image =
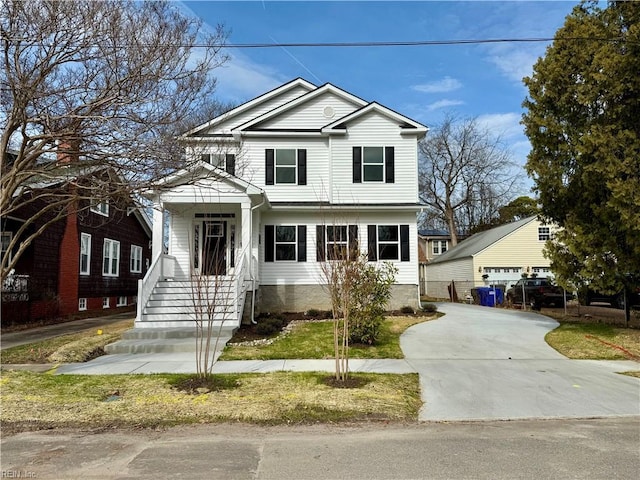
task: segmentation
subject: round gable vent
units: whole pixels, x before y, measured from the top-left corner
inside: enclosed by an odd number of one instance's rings
[[[323,110],[323,115],[327,118],[332,118],[336,115],[335,114],[334,108],[330,106],[326,106]]]

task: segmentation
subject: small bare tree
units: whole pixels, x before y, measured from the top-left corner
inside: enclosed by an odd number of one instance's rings
[[[513,188],[520,177],[509,169],[514,165],[509,153],[501,144],[500,139],[481,129],[474,118],[458,122],[454,116],[448,115],[440,126],[436,128],[419,143],[419,180],[420,198],[429,208],[426,217],[427,222],[439,226],[446,226],[450,232],[452,245],[456,245],[458,241],[458,233],[462,230],[466,233],[479,223],[486,222],[491,218],[498,215],[498,209],[511,199]]]
[[[216,84],[210,73],[227,59],[221,50],[227,35],[221,26],[212,34],[203,33],[199,20],[184,16],[169,2],[120,0],[90,1],[7,0],[0,3],[0,26],[2,55],[0,73],[1,98],[0,117],[4,126],[0,138],[0,209],[3,224],[11,216],[24,220],[6,248],[13,255],[3,255],[0,267],[0,279],[4,279],[34,239],[50,225],[65,217],[71,209],[88,209],[91,202],[100,202],[115,197],[134,198],[161,177],[183,166],[183,150],[175,140],[188,119],[203,105],[208,105]],[[97,171],[110,173],[109,180],[90,182],[76,189],[77,180]]]

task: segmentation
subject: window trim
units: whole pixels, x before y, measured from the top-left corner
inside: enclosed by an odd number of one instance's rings
[[[352,183],[369,183],[374,184],[391,183],[395,183],[395,147],[386,145],[362,145],[353,147],[352,157],[353,165],[353,179]],[[365,170],[367,166],[378,166],[379,164],[382,169],[382,178],[379,180],[365,180]],[[381,149],[382,153],[382,163],[377,163],[365,162],[365,149]]]
[[[411,229],[409,224],[367,224],[367,235],[368,233],[367,243],[368,261],[373,262],[381,261],[402,262],[411,262]],[[380,259],[380,249],[381,245],[390,245],[393,244],[398,244],[398,257],[395,259]],[[381,242],[379,238],[380,228],[393,227],[397,228],[398,234],[398,241],[393,241],[385,240]]]
[[[130,273],[142,273],[142,266],[143,248],[140,246],[132,244],[130,252]]]
[[[298,254],[298,229],[296,225],[276,225],[274,229],[274,262],[297,262]],[[283,245],[287,246],[294,245],[294,259],[278,259],[277,250],[278,252],[278,245]],[[278,241],[278,228],[293,228],[294,234],[294,240],[285,242],[283,241]]]
[[[90,210],[92,212],[98,214],[102,216],[109,217],[109,200],[103,200],[99,202],[95,200],[91,201]]]
[[[274,148],[274,185],[297,185],[298,175],[298,163],[297,159],[298,155],[298,150],[294,148]],[[283,165],[278,165],[278,151],[293,151],[294,159],[293,164]],[[278,182],[278,168],[283,169],[293,169],[293,182]]]
[[[435,255],[440,255],[444,253],[448,250],[448,241],[446,240],[432,240],[432,254]],[[443,246],[444,244],[444,249],[442,248]]]
[[[538,240],[541,241],[546,241],[551,239],[551,234],[550,227],[546,226],[541,226],[539,227],[538,228]]]
[[[110,308],[110,297],[103,297],[102,307],[103,309],[107,309]]]
[[[296,262],[307,262],[307,225],[292,225],[288,224],[280,225],[269,224],[264,226],[264,262],[268,263],[277,262],[291,263]],[[277,229],[283,227],[291,227],[295,229],[295,257],[293,259],[285,260],[276,259],[276,248],[277,244],[285,245],[289,245],[294,243],[293,241],[289,242],[276,242],[276,235]]]
[[[109,238],[105,238],[103,242],[103,251],[102,255],[103,259],[102,272],[102,276],[111,277],[119,277],[119,271],[120,255],[121,251],[120,246],[120,242]],[[115,256],[111,256],[114,252],[113,247],[115,246],[117,247]],[[113,271],[113,261],[116,260],[115,267],[115,274]],[[106,250],[107,244],[110,245],[108,253]],[[108,267],[106,273],[105,271],[105,267]],[[108,259],[108,263],[104,262]]]
[[[0,255],[4,255],[4,252],[8,252],[8,262],[11,262],[12,258],[12,249],[8,248],[10,244],[13,239],[13,232],[11,231],[3,231],[1,232],[0,233]],[[8,237],[8,242],[6,243],[7,247],[7,250],[2,250],[2,245],[4,245],[4,237]]]
[[[401,241],[400,234],[400,225],[377,225],[377,256],[378,260],[385,261],[399,261],[401,257],[400,245]],[[397,245],[397,254],[396,258],[381,258],[381,247],[386,245]],[[395,228],[397,235],[397,240],[380,240],[380,228]]]
[[[92,235],[87,233],[81,233],[80,242],[80,261],[79,263],[80,275],[91,275],[91,255],[92,239]],[[86,256],[87,258],[86,263],[86,268],[84,271],[82,267],[83,265],[83,240],[87,238],[87,247]]]
[[[128,297],[126,296],[118,296],[116,306],[118,307],[127,306],[128,302]],[[121,300],[125,299],[124,300],[124,301]]]
[[[78,311],[86,311],[87,309],[88,301],[87,303],[87,298],[79,298],[78,301]]]

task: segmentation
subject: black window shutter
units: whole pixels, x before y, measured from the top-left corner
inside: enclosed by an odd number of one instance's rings
[[[377,225],[368,225],[368,261],[377,261]]]
[[[297,228],[298,242],[297,240],[298,246],[298,255],[297,262],[307,262],[307,256],[306,247],[307,243],[306,238],[306,225],[299,225]]]
[[[232,175],[235,175],[235,155],[233,154],[226,154],[225,159],[225,166],[226,172]]]
[[[325,225],[316,225],[316,258],[317,262],[324,262],[326,259],[325,233]]]
[[[275,239],[275,229],[273,225],[265,225],[265,262],[274,262],[274,253],[275,247],[274,243]]]
[[[385,183],[394,183],[395,179],[394,164],[394,147],[385,147]]]
[[[410,254],[409,229],[409,225],[400,225],[400,250],[401,256],[400,261],[410,261]]]
[[[265,176],[266,174],[265,183],[267,185],[274,185],[274,149],[265,149]]]
[[[348,225],[348,241],[349,259],[354,260],[356,259],[359,253],[358,248],[358,225]]]
[[[307,185],[307,149],[299,149],[297,152],[298,181],[298,185]]]
[[[362,147],[353,147],[353,183],[361,183],[362,181],[361,173],[362,173]]]

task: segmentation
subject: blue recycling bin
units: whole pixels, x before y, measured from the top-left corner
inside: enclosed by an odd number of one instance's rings
[[[497,304],[502,304],[504,300],[503,290],[499,288],[489,287],[478,287],[477,290],[479,297],[480,301],[480,305],[485,306],[493,307]]]

